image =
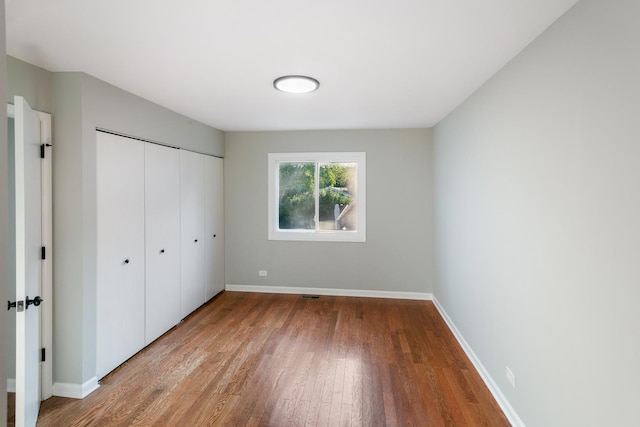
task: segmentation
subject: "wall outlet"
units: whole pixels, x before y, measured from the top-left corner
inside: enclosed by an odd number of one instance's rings
[[[267,276],[267,270],[259,270],[258,272],[258,276],[265,277]]]
[[[505,373],[506,373],[506,377],[508,381],[512,386],[514,388],[516,387],[515,382],[515,376],[508,366],[506,366]]]

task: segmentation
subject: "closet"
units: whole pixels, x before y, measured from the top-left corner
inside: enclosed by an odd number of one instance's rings
[[[98,131],[96,135],[97,195],[97,255],[96,370],[99,379],[174,326],[205,302],[224,289],[223,159]]]
[[[180,150],[180,171],[181,247],[181,313],[182,319],[205,302],[205,262],[204,241],[205,219],[205,181],[204,156],[196,153]]]
[[[144,163],[145,147],[143,142],[98,132],[96,151],[97,195],[97,234],[96,339],[96,368],[100,378],[112,370],[143,347],[145,342],[145,195]]]
[[[223,198],[223,159],[206,155],[205,161],[205,258],[207,261],[205,267],[206,271],[205,280],[205,299],[208,300],[223,290],[225,286],[224,269],[224,206],[222,202]]]
[[[146,142],[145,147],[145,257],[146,261],[145,294],[145,344],[149,344],[180,321],[180,285],[180,229],[180,163],[179,150]]]

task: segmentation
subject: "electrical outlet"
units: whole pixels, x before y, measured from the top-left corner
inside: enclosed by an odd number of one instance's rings
[[[506,366],[505,373],[506,373],[506,377],[508,381],[512,386],[514,388],[516,387],[515,382],[515,376],[508,366]]]
[[[258,276],[265,277],[267,276],[267,271],[265,270],[259,270],[258,272]]]

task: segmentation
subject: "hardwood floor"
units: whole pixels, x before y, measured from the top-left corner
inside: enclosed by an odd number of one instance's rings
[[[15,423],[15,393],[11,392],[7,392],[7,406],[8,404],[7,413],[7,427],[14,427]]]
[[[431,302],[323,296],[318,300],[301,299],[299,295],[287,295],[226,292],[216,298],[102,380],[100,388],[83,400],[54,397],[42,403],[38,426],[127,426],[131,425],[194,426],[210,425],[231,426],[509,426],[508,422]]]

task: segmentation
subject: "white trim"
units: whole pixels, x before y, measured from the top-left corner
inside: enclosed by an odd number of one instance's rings
[[[83,384],[65,383],[57,383],[57,382],[53,384],[53,395],[55,396],[79,399],[83,399],[91,393],[100,387],[97,377],[94,377],[89,380]]]
[[[380,298],[397,299],[420,300],[432,300],[433,296],[431,293],[386,291],[368,290],[341,289],[323,288],[292,287],[270,286],[246,285],[240,285],[226,284],[225,289],[229,291],[265,293],[286,294],[308,294],[332,296],[344,296],[359,297]]]
[[[471,347],[464,338],[444,309],[437,299],[433,297],[433,303],[467,356],[470,360],[493,396],[509,421],[515,427],[525,427],[525,425],[509,402]]]
[[[42,188],[42,246],[46,248],[46,259],[42,261],[41,280],[41,296],[44,301],[40,308],[41,312],[41,348],[46,349],[46,359],[41,364],[41,400],[45,400],[53,395],[53,334],[52,330],[53,320],[53,307],[52,272],[53,260],[52,189],[52,146],[51,123],[52,119],[50,113],[36,112],[41,124],[41,143],[45,145],[45,156],[41,164]]]
[[[7,378],[7,392],[15,393],[16,391],[16,382],[15,378]]]

